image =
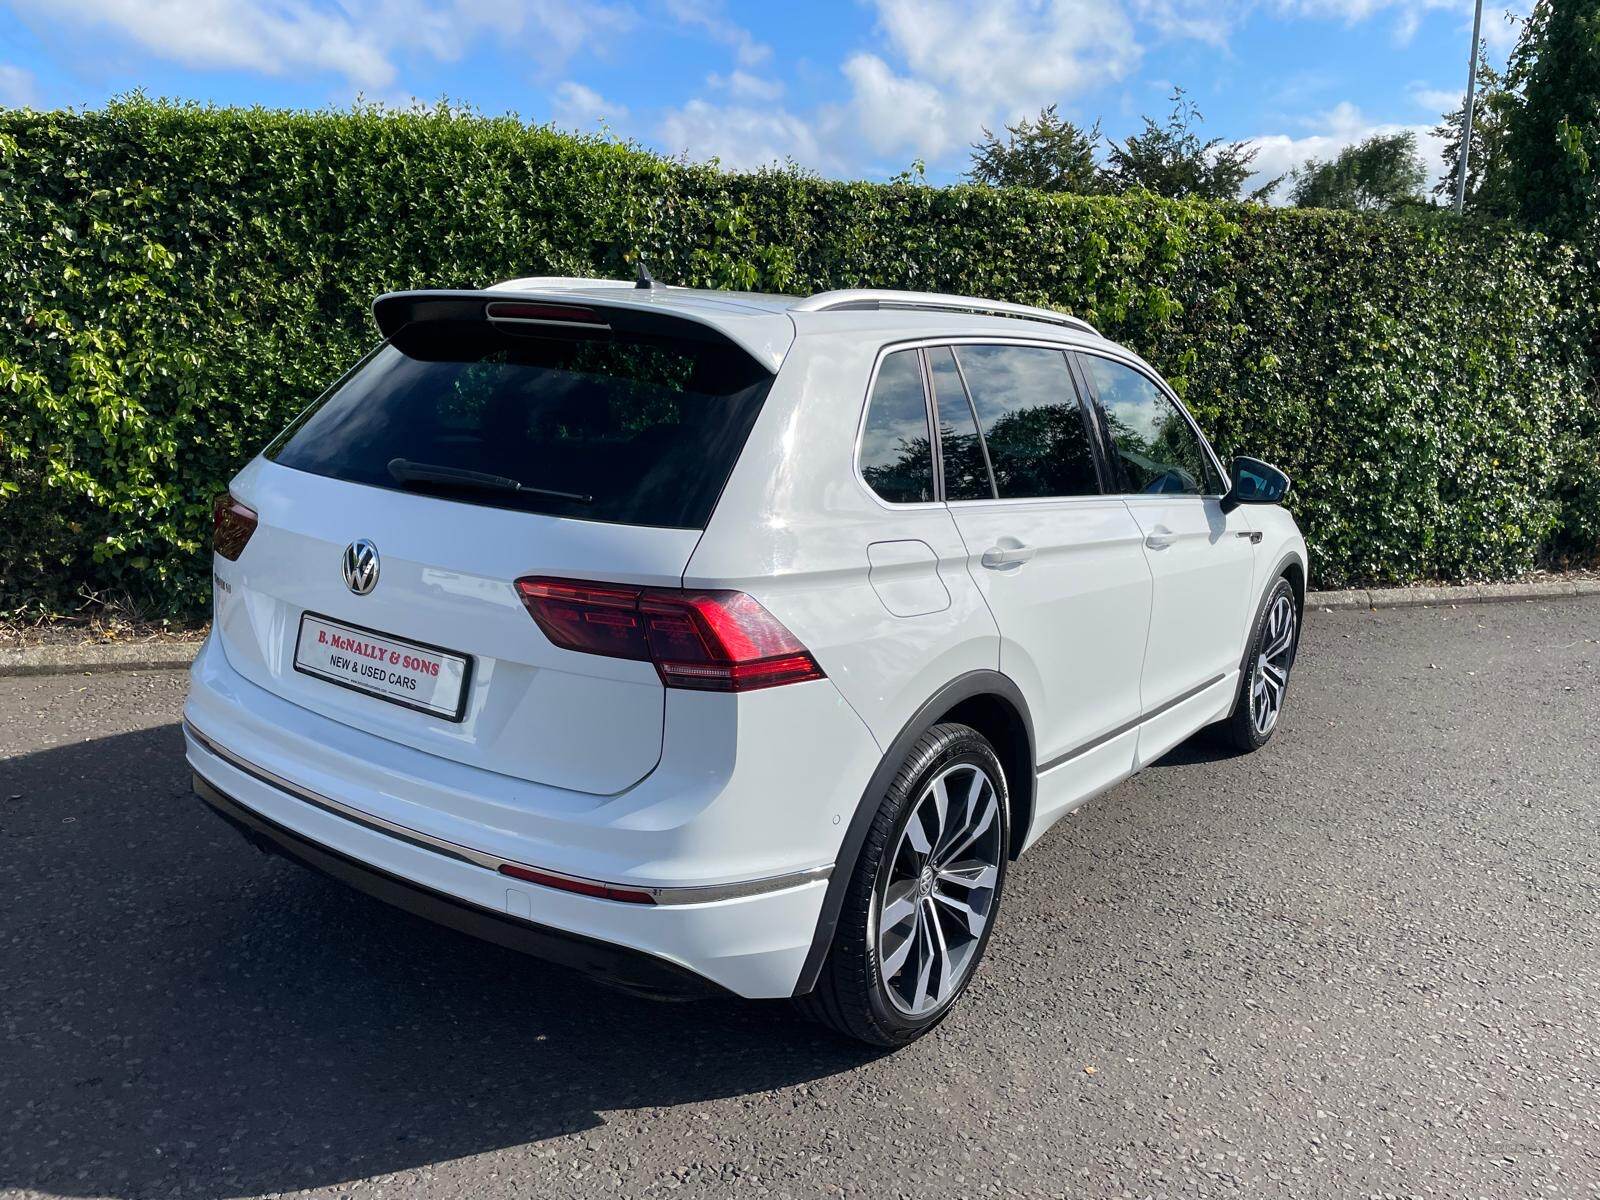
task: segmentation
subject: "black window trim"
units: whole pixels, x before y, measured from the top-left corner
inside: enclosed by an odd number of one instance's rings
[[[1066,353],[1069,369],[1080,398],[1080,409],[1093,452],[1100,484],[1102,496],[1109,497],[1118,495],[1119,476],[1117,463],[1106,423],[1095,392],[1076,352],[1069,349]]]
[[[1090,371],[1079,361],[1075,366],[1092,401],[1108,468],[1107,485],[1122,489],[1105,494],[1122,499],[1220,499],[1226,492],[1207,491],[1197,495],[1165,493],[1158,495],[1129,491],[1117,457],[1106,414]],[[1226,490],[1229,476],[1214,448],[1192,415],[1172,388],[1151,369],[1136,360],[1095,348],[1073,347],[1068,358],[1092,355],[1128,368],[1149,381],[1172,402],[1198,440]]]
[[[1056,503],[1105,499],[1109,496],[1112,479],[1109,462],[1097,428],[1097,417],[1091,413],[1089,395],[1082,384],[1073,356],[1074,347],[1042,341],[975,335],[931,344],[927,348],[943,347],[951,350],[977,431],[990,481],[991,497],[987,499],[949,501],[954,504],[1031,503]],[[1000,497],[984,432],[956,348],[961,345],[978,346],[1007,346],[1048,349],[1062,353],[1077,404],[1079,414],[1095,465],[1099,492],[1094,494],[1024,497]]]
[[[966,377],[953,342],[937,346],[923,347],[925,356],[929,349],[938,348],[947,349],[950,353],[979,445],[990,490],[990,496],[987,500],[967,498],[953,503],[986,503],[999,500],[998,488],[986,439]],[[937,394],[933,396],[937,413]]]
[[[920,343],[887,344],[879,348],[870,373],[854,442],[853,469],[857,481],[870,498],[881,506],[895,510],[925,509],[943,506],[942,470],[941,453],[934,418],[931,383],[923,347]],[[933,471],[934,499],[927,501],[891,501],[879,494],[865,478],[862,461],[867,424],[870,417],[872,402],[882,365],[892,354],[907,350],[917,355],[920,375],[923,384],[925,420],[929,422],[930,448]]]
[[[937,418],[937,401],[926,346],[918,346],[913,349],[918,358],[924,392],[925,416],[929,432],[933,472],[934,503],[943,505],[945,501],[943,446]]]

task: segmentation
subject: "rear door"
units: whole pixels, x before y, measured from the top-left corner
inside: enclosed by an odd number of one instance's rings
[[[652,771],[661,754],[664,694],[652,664],[564,650],[547,640],[520,601],[514,581],[526,575],[676,587],[773,377],[742,351],[699,330],[692,339],[524,324],[512,329],[481,319],[425,322],[402,330],[339,387],[310,409],[234,482],[234,494],[258,513],[258,528],[235,563],[217,559],[216,628],[229,661],[249,682],[316,713],[413,748],[528,780],[590,793],[617,793]],[[346,555],[376,556],[375,578],[348,579]]]
[[[1182,408],[1154,379],[1131,363],[1084,351],[1077,358],[1098,403],[1111,448],[1117,488],[1139,528],[1154,587],[1148,646],[1144,656],[1142,687],[1145,716],[1157,716],[1225,678],[1240,665],[1254,570],[1254,533],[1243,507],[1224,514],[1220,502],[1226,486],[1209,450]],[[1141,758],[1147,757],[1151,747],[1141,746]]]
[[[1000,670],[1018,684],[1029,703],[1042,773],[1102,745],[1120,761],[1097,764],[1083,786],[1127,772],[1132,762],[1131,742],[1107,743],[1136,723],[1140,707],[1139,676],[1149,616],[1151,583],[1140,545],[1141,533],[1122,501],[1103,496],[1091,434],[1065,354],[1057,348],[1013,344],[960,344],[927,350],[938,408],[946,497],[969,554],[969,570],[989,604],[1001,633]]]

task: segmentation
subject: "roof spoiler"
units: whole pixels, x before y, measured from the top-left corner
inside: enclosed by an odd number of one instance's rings
[[[743,338],[695,312],[664,308],[650,298],[662,294],[628,286],[614,288],[616,295],[575,294],[571,291],[498,288],[481,290],[415,290],[384,293],[373,301],[373,316],[385,339],[414,323],[441,321],[486,321],[510,327],[590,330],[597,333],[613,332],[627,335],[685,338],[737,346],[773,374],[780,366],[784,354],[765,339]]]

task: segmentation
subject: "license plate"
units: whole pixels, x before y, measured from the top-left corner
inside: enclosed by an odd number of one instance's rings
[[[302,617],[294,657],[295,670],[399,705],[459,722],[463,718],[471,658],[306,612]]]

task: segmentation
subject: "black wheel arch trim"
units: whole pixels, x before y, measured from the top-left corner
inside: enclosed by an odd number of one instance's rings
[[[856,805],[833,868],[812,942],[796,983],[794,995],[803,995],[814,989],[832,941],[856,864],[882,798],[916,741],[948,711],[965,700],[996,695],[1010,704],[1021,717],[1027,744],[1028,778],[1020,780],[1005,779],[1018,820],[1024,832],[1032,817],[1037,770],[1034,730],[1026,701],[1014,681],[994,670],[976,670],[956,677],[923,703],[888,747]],[[1013,858],[1017,838],[1013,828]]]
[[[1307,568],[1304,559],[1296,552],[1292,550],[1284,554],[1268,576],[1269,584],[1264,590],[1252,615],[1247,631],[1247,640],[1242,653],[1239,669],[1239,680],[1236,688],[1235,707],[1243,695],[1248,678],[1246,672],[1253,649],[1253,635],[1279,580],[1286,578],[1287,567],[1297,566],[1304,577]],[[1304,600],[1303,589],[1296,589],[1292,580],[1289,580],[1291,588],[1295,593],[1300,625],[1295,634],[1297,650],[1300,633],[1303,629],[1304,613]]]

